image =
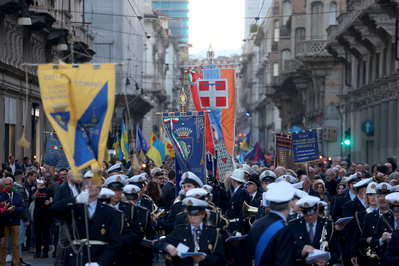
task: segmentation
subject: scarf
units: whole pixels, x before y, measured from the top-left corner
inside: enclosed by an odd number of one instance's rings
[[[3,192],[5,192],[9,194],[12,192],[13,192],[17,192],[17,188],[13,187],[11,191],[11,192],[9,192],[4,188],[2,191]]]

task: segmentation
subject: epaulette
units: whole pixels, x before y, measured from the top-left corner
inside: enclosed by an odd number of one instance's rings
[[[146,207],[140,206],[139,205],[140,208],[146,211],[149,211]]]
[[[142,199],[149,201],[153,201],[153,199],[149,196],[145,194],[143,194]]]
[[[297,218],[292,219],[289,221],[287,222],[290,223],[295,222],[299,220],[301,217],[297,217]]]

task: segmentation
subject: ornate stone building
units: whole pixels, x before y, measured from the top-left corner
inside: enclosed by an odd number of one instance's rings
[[[399,111],[398,74],[399,61],[397,47],[397,21],[399,20],[398,1],[383,0],[379,1],[365,0],[347,1],[346,11],[341,13],[337,19],[337,25],[331,25],[327,30],[328,35],[327,50],[333,57],[344,65],[343,70],[344,85],[343,94],[340,98],[339,108],[343,116],[343,130],[350,130],[352,143],[351,148],[345,150],[346,155],[350,153],[353,161],[367,162],[371,164],[386,163],[386,158],[399,154],[399,144],[397,137],[399,130],[398,115]]]
[[[3,127],[0,131],[0,162],[6,162],[11,154],[22,161],[24,156],[29,156],[32,161],[35,157],[39,160],[44,151],[45,139],[42,131],[51,131],[51,126],[45,116],[41,104],[37,74],[37,67],[31,66],[27,68],[28,75],[29,101],[25,107],[25,68],[22,63],[30,63],[35,64],[57,62],[63,58],[67,63],[72,59],[63,57],[69,54],[72,42],[74,50],[81,53],[74,58],[76,63],[87,62],[94,53],[92,47],[94,37],[88,33],[81,16],[83,8],[81,0],[59,1],[43,0],[36,2],[29,0],[8,0],[0,2],[0,117],[0,123]],[[33,144],[30,148],[25,149],[16,145],[16,141],[21,137],[25,129],[27,140]],[[32,24],[25,26],[17,24],[22,11],[26,11],[25,15],[31,18]],[[65,51],[59,51],[55,48],[61,43],[66,44]],[[28,118],[25,123],[25,111],[27,107]]]

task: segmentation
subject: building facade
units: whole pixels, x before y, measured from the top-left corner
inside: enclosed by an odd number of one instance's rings
[[[36,66],[29,66],[27,69],[28,81],[26,85],[26,70],[22,63],[38,64],[47,63],[71,62],[72,58],[68,56],[72,44],[74,50],[80,53],[74,57],[74,62],[79,63],[87,62],[94,53],[93,48],[94,37],[88,32],[81,15],[83,11],[82,1],[78,0],[64,1],[58,1],[44,0],[36,2],[28,0],[21,1],[12,0],[0,2],[0,9],[0,65],[0,124],[4,125],[0,131],[0,162],[8,161],[8,156],[13,155],[22,161],[24,156],[30,157],[31,162],[35,159],[41,160],[45,150],[46,136],[45,132],[53,130],[44,113],[41,102]],[[32,24],[26,26],[18,25],[18,18],[21,14],[23,7],[28,9]],[[19,147],[16,143],[24,131],[26,138],[31,144],[30,148]],[[62,42],[66,45],[66,51],[58,51],[56,46]],[[27,106],[25,102],[25,89],[27,85],[29,92],[29,100]],[[25,121],[25,112],[28,116]]]
[[[342,128],[351,136],[351,147],[345,150],[345,154],[350,154],[353,161],[367,162],[371,164],[385,163],[388,157],[396,156],[399,152],[399,143],[397,139],[399,111],[398,75],[399,61],[397,48],[397,31],[395,27],[399,17],[398,2],[389,0],[377,1],[368,0],[364,1],[351,0],[347,2],[343,12],[338,16],[336,25],[332,25],[327,28],[328,40],[326,47],[329,53],[343,64],[343,75],[344,79],[343,92],[340,98],[339,107],[343,117]]]

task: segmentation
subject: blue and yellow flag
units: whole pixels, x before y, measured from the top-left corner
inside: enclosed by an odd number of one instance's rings
[[[161,166],[163,161],[161,153],[161,147],[163,146],[159,139],[157,138],[153,144],[148,151],[146,155],[148,157],[153,160],[155,164],[159,167]]]
[[[115,95],[115,68],[114,64],[104,64],[98,65],[86,64],[82,64],[77,67],[70,64],[60,65],[47,64],[38,66],[38,73],[42,103],[47,117],[55,130],[64,150],[70,166],[73,172],[75,177],[79,176],[78,171],[90,166],[95,173],[94,180],[101,183],[101,174],[103,154],[106,149],[106,144],[108,137],[110,123],[114,109]]]
[[[121,143],[120,141],[121,148],[123,155],[123,159],[128,160],[129,158],[129,152],[128,141],[128,137],[126,127],[124,122],[122,119],[122,126]]]

